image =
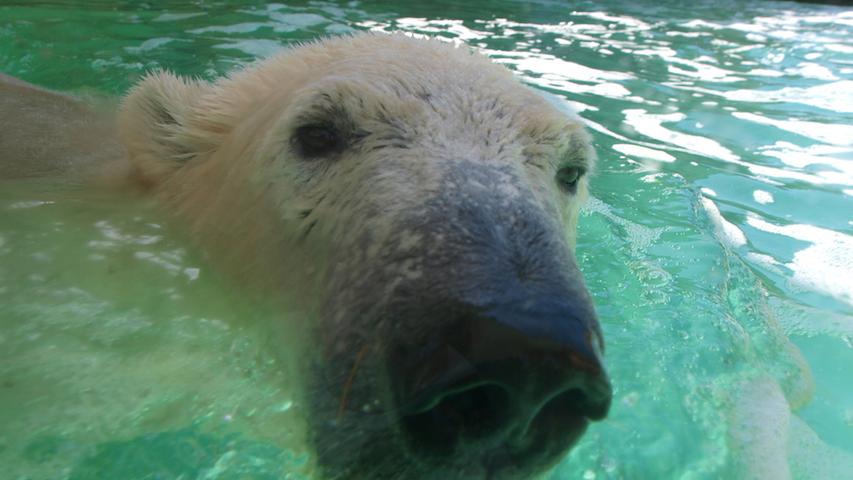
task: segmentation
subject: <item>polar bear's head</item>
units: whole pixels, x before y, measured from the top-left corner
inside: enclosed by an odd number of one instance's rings
[[[186,80],[164,73],[149,76],[126,98],[121,117],[122,137],[139,179],[155,191],[193,229],[199,241],[248,277],[261,278],[307,314],[297,324],[311,345],[301,352],[310,429],[320,467],[330,478],[400,479],[452,478],[519,479],[541,472],[559,460],[584,431],[588,421],[605,417],[612,393],[600,359],[604,340],[574,255],[574,231],[594,159],[583,124],[519,82],[507,70],[464,48],[397,35],[364,34],[298,46],[212,84]]]

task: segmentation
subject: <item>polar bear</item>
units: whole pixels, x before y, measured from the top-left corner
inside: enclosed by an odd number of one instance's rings
[[[541,473],[559,461],[583,433],[589,422],[606,417],[613,393],[602,360],[604,344],[595,311],[574,256],[574,232],[595,158],[581,121],[522,84],[505,68],[463,47],[401,35],[362,34],[301,45],[210,84],[161,72],[146,76],[121,103],[116,132],[100,113],[85,109],[73,100],[8,78],[0,83],[0,108],[28,113],[14,139],[0,143],[0,176],[54,175],[141,189],[158,198],[226,270],[249,282],[250,287],[304,313],[297,330],[308,346],[299,353],[309,425],[319,467],[327,478],[368,479],[521,479]],[[48,139],[49,149],[27,148],[33,138]]]

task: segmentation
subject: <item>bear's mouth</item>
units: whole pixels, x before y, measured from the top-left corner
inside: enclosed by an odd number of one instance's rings
[[[521,478],[549,468],[562,458],[584,433],[590,421],[604,418],[610,405],[610,384],[599,368],[578,358],[576,348],[553,348],[551,343],[523,337],[516,328],[498,324],[492,316],[467,312],[456,320],[435,345],[413,350],[408,347],[402,357],[391,357],[392,384],[396,386],[395,399],[398,406],[397,428],[408,457],[432,471],[445,471],[454,478]]]
[[[512,416],[511,399],[502,388],[493,384],[481,384],[469,389],[453,393],[417,412],[399,417],[400,433],[408,455],[427,467],[454,470],[454,475],[464,474],[463,478],[484,478],[489,479],[516,478],[552,467],[580,439],[591,421],[583,415],[575,413],[581,393],[574,389],[552,399],[541,408],[533,419],[526,424],[506,427],[506,418]]]

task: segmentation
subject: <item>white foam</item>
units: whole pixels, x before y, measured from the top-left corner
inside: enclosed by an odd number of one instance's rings
[[[751,213],[747,218],[747,223],[754,228],[767,232],[785,236],[812,244],[794,253],[792,261],[785,265],[793,272],[792,282],[802,287],[829,295],[848,304],[853,306],[853,237],[828,229],[806,224],[776,225],[766,221]]]
[[[769,204],[775,202],[774,198],[772,194],[766,191],[762,190],[754,190],[753,193],[753,197],[755,201],[761,204]]]
[[[675,157],[663,151],[637,145],[620,143],[618,144],[614,144],[612,148],[621,153],[631,156],[644,159],[649,159],[661,162],[670,163],[676,161]]]
[[[708,214],[710,219],[714,225],[716,234],[719,240],[724,243],[733,247],[740,247],[746,245],[747,239],[744,233],[736,226],[725,219],[717,206],[711,199],[703,197],[701,200],[703,206]]]

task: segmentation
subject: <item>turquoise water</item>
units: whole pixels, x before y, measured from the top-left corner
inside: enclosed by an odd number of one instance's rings
[[[578,257],[601,316],[616,399],[608,421],[595,425],[553,474],[552,479],[705,479],[745,477],[773,478],[757,458],[774,448],[742,417],[769,410],[754,398],[773,397],[754,385],[778,385],[795,408],[767,420],[782,445],[768,463],[788,466],[793,479],[843,478],[853,467],[853,253],[853,10],[782,2],[660,2],[536,2],[483,1],[466,3],[300,2],[291,5],[213,2],[190,6],[120,1],[107,9],[97,2],[63,6],[41,1],[0,4],[0,71],[52,88],[88,95],[120,95],[147,70],[161,68],[209,79],[295,42],[357,30],[403,30],[467,42],[517,72],[524,82],[567,99],[590,125],[600,159],[590,201],[579,228]],[[154,479],[311,478],[311,451],[304,446],[300,424],[303,408],[289,386],[287,366],[259,325],[276,314],[246,298],[212,268],[162,211],[145,199],[100,192],[83,192],[41,182],[0,183],[0,460],[5,478],[48,479],[150,478]]]

